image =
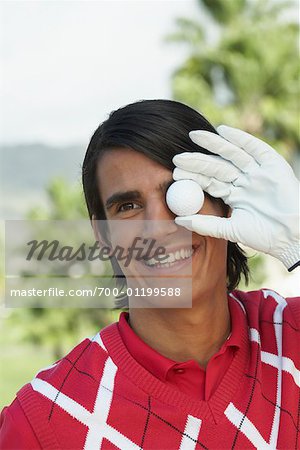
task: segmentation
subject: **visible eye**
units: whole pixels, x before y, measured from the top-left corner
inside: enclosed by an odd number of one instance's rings
[[[139,208],[141,207],[135,203],[131,202],[127,202],[119,206],[117,211],[119,212],[123,212],[128,211]]]

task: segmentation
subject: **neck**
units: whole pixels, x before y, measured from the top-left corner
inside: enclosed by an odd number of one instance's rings
[[[130,309],[130,325],[135,332],[144,342],[164,356],[178,362],[182,362],[192,359],[198,362],[201,367],[205,368],[209,360],[219,349],[228,337],[231,328],[230,317],[226,291],[218,295],[215,293],[212,297],[204,296],[193,304],[192,308],[173,309],[145,308],[134,308]]]

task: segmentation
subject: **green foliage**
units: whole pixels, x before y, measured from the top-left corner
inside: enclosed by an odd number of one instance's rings
[[[33,308],[23,309],[17,309],[12,311],[7,320],[10,327],[14,332],[12,338],[13,342],[27,342],[47,349],[52,353],[54,358],[58,359],[64,354],[66,350],[74,345],[82,338],[88,335],[92,335],[111,322],[116,319],[116,314],[106,309],[80,308]],[[70,186],[63,179],[57,178],[52,181],[46,190],[48,199],[47,204],[41,207],[36,207],[31,209],[28,214],[28,218],[32,220],[66,220],[87,219],[87,213],[82,193],[78,186]],[[53,231],[49,227],[49,233],[50,239],[54,238],[52,235]],[[99,282],[95,281],[99,286]]]
[[[202,25],[196,21],[181,19],[177,20],[177,31],[169,37],[170,41],[183,43],[188,47],[189,55],[172,76],[173,95],[175,99],[189,104],[202,112],[215,124],[225,123],[242,129],[263,138],[280,151],[287,158],[292,160],[295,152],[299,149],[298,114],[299,82],[299,63],[297,42],[299,25],[280,18],[291,2],[275,2],[267,0],[198,0],[200,10],[206,10],[215,22],[217,39],[210,39]]]
[[[12,401],[19,388],[33,378],[40,369],[53,363],[53,355],[45,348],[41,349],[34,346],[20,345],[13,345],[6,340],[2,345],[0,356],[0,410]]]
[[[246,285],[244,280],[242,279],[237,289],[244,290],[254,290],[261,289],[266,278],[265,258],[263,254],[255,253],[249,250],[247,253],[248,259],[248,263],[250,271],[250,278],[249,283],[250,284]]]
[[[34,207],[27,214],[28,219],[35,220],[74,220],[82,218],[87,219],[87,211],[83,194],[79,186],[71,186],[63,179],[58,177],[53,179],[52,181],[46,189],[48,201],[47,205]]]
[[[212,0],[214,1],[208,0],[197,0],[201,8],[204,4],[208,8],[211,14],[215,20],[223,24],[227,24],[227,23],[231,22],[234,17],[243,12],[246,4],[246,0]]]
[[[11,342],[32,344],[39,348],[47,349],[47,352],[52,355],[52,360],[58,360],[71,348],[81,340],[87,336],[92,336],[102,328],[111,322],[114,318],[111,312],[107,310],[84,309],[70,308],[50,308],[46,309],[40,308],[33,308],[23,309],[15,309],[8,318],[8,324],[16,330],[13,337],[10,338]]]

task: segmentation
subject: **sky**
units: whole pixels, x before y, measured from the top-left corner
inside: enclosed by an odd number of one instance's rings
[[[92,132],[107,116],[110,111],[128,103],[145,98],[171,98],[171,74],[183,60],[187,50],[183,45],[166,43],[165,36],[175,31],[175,21],[177,17],[197,18],[207,24],[205,13],[200,11],[195,0],[77,1],[1,1],[0,61],[2,69],[0,102],[1,125],[0,132],[0,144],[8,144],[42,142],[54,145],[63,145],[86,142]]]

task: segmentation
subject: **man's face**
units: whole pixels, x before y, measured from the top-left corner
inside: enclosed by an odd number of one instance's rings
[[[99,190],[109,224],[109,228],[113,227],[114,223],[121,224],[122,232],[113,234],[118,236],[112,244],[121,246],[126,249],[131,245],[134,237],[142,235],[148,239],[155,239],[155,247],[162,246],[168,249],[188,248],[192,244],[193,254],[184,260],[165,269],[150,267],[141,261],[136,261],[126,268],[123,262],[118,262],[126,278],[150,275],[156,276],[168,274],[175,276],[189,270],[192,275],[193,296],[192,294],[193,304],[204,295],[217,289],[226,291],[226,273],[227,241],[210,237],[203,236],[188,232],[182,227],[176,225],[174,221],[175,216],[169,209],[166,203],[166,192],[169,185],[173,182],[172,171],[142,154],[130,149],[116,149],[108,150],[102,157],[98,164],[97,174]],[[220,202],[214,201],[205,196],[204,204],[201,210],[201,214],[223,216],[224,212]]]

